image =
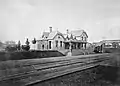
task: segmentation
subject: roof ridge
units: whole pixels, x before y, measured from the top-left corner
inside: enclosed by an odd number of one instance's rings
[[[77,29],[75,30],[70,30],[73,31],[84,31],[84,29]]]

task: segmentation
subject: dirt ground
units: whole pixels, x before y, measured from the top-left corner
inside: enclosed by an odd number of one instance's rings
[[[89,69],[81,71],[80,71],[73,73],[60,77],[49,80],[33,85],[31,86],[120,86],[120,77],[118,75],[120,72],[119,73],[120,68],[114,67],[100,66],[99,66]]]
[[[76,72],[70,74],[55,78],[50,80],[44,81],[40,83],[38,83],[34,85],[31,86],[120,86],[120,54],[116,54],[114,55],[113,56],[110,61],[106,62],[110,65],[105,66],[107,65],[103,66],[99,66],[92,68]]]

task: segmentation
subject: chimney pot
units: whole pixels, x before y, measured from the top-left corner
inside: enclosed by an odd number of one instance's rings
[[[69,34],[69,30],[67,28],[67,34]]]
[[[52,27],[48,27],[50,28],[50,32],[52,32]]]

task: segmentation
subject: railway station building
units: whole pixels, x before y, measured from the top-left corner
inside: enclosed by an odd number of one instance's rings
[[[83,30],[77,30],[71,31],[67,30],[65,34],[62,33],[58,31],[53,31],[51,26],[50,28],[49,26],[50,31],[48,32],[43,32],[42,37],[41,36],[39,40],[37,40],[37,50],[55,50],[64,51],[77,50],[86,49],[86,46],[88,37],[87,33]]]

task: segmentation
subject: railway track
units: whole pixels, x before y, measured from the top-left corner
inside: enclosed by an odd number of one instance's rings
[[[100,62],[107,60],[109,59],[104,59],[102,60],[93,61],[89,62],[81,63],[76,63],[62,66],[51,68],[43,70],[42,71],[43,74],[47,74],[44,76],[40,75],[42,76],[38,76],[39,75],[41,71],[38,70],[37,80],[36,81],[36,76],[34,79],[34,76],[32,80],[32,78],[30,79],[28,79],[28,81],[29,83],[24,84],[27,85],[31,85],[45,80],[53,78],[64,75],[70,73],[78,71],[89,68],[94,67],[100,64]]]
[[[19,83],[20,84],[16,86],[20,86],[31,85],[45,80],[57,77],[63,75],[77,71],[93,67],[98,65],[102,62],[106,60],[109,60],[111,55],[112,54],[102,54],[104,55],[100,54],[102,55],[87,56],[83,58],[81,58],[77,56],[73,58],[66,58],[62,57],[62,59],[58,58],[59,59],[55,58],[56,59],[52,58],[53,59],[55,60],[48,60],[48,58],[45,62],[45,59],[42,63],[42,60],[35,62],[31,62],[31,65],[29,62],[25,64],[22,65],[22,68],[27,67],[33,68],[31,69],[33,70],[26,72],[22,71],[22,73],[20,73],[14,74],[14,71],[13,72],[12,74],[7,76],[1,77],[0,78],[0,82],[1,80],[2,84],[8,81],[9,80],[11,80],[15,82],[10,84],[14,84],[14,85]],[[13,68],[13,70],[17,69],[15,68]],[[0,70],[0,71],[4,71],[2,70]]]

